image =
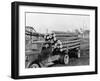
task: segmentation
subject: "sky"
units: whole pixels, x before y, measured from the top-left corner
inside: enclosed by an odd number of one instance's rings
[[[26,13],[26,26],[30,26],[34,28],[37,32],[43,33],[47,33],[48,30],[48,32],[55,31],[65,31],[63,32],[70,31],[75,31],[75,29],[81,30],[80,29],[80,28],[89,29],[90,25],[90,16],[88,15],[77,15],[73,14],[75,15],[65,14],[48,14],[44,13],[46,14],[42,13]]]

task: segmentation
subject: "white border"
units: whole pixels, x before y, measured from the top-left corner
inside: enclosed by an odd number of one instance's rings
[[[50,8],[46,7],[42,7],[30,6],[20,6],[19,9],[19,40],[20,38],[19,43],[19,74],[20,76],[29,75],[34,75],[49,74],[65,73],[83,72],[91,71],[95,71],[95,11],[93,10],[79,9],[63,8],[58,8],[48,7]],[[86,66],[77,66],[69,67],[71,66],[65,67],[59,67],[45,68],[29,69],[25,69],[25,12],[44,12],[53,13],[57,13],[61,12],[59,13],[75,14],[86,14],[90,15],[90,65]]]

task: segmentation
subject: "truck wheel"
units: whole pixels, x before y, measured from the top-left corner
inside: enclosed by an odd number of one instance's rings
[[[67,54],[63,55],[62,54],[60,61],[62,64],[66,64],[65,65],[69,63],[69,55]]]
[[[33,62],[35,63],[30,64],[29,68],[39,68],[41,66],[39,65],[41,64],[37,63]]]
[[[76,57],[79,58],[80,58],[80,50],[78,50],[77,53]]]
[[[39,68],[39,65],[37,64],[33,64],[29,67],[32,68]]]

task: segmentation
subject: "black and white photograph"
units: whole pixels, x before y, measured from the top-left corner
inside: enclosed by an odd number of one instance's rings
[[[65,67],[72,66],[76,66],[89,65],[89,51],[90,47],[89,43],[90,37],[89,39],[90,27],[90,15],[82,14],[76,14],[54,13],[32,12],[26,12],[25,15],[26,19],[25,32],[25,58],[26,56],[25,63],[25,67],[27,68],[31,68],[54,67],[60,67],[67,66]]]
[[[62,76],[80,75],[93,74],[97,74],[97,8],[96,6],[70,5],[55,4],[41,3],[21,2],[13,2],[12,5],[12,58],[12,74],[12,78],[16,79],[33,78],[49,77]]]

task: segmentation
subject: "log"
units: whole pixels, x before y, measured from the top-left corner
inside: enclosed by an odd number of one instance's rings
[[[77,45],[67,48],[70,49],[79,48],[80,46],[81,45]]]
[[[74,34],[66,33],[68,34],[55,34],[57,38],[58,37],[78,37],[78,35]]]
[[[56,37],[57,40],[65,41],[68,40],[76,40],[80,38],[78,37]]]
[[[68,46],[64,47],[62,48],[66,50],[67,49],[72,49],[80,47],[80,45],[74,45],[76,46],[72,46],[66,47]]]
[[[72,40],[66,41],[62,41],[62,44],[66,44],[71,43],[80,42],[82,40],[79,39],[77,40]]]
[[[63,47],[67,47],[68,48],[74,46],[80,45],[80,42],[78,42],[74,43],[64,44]]]

